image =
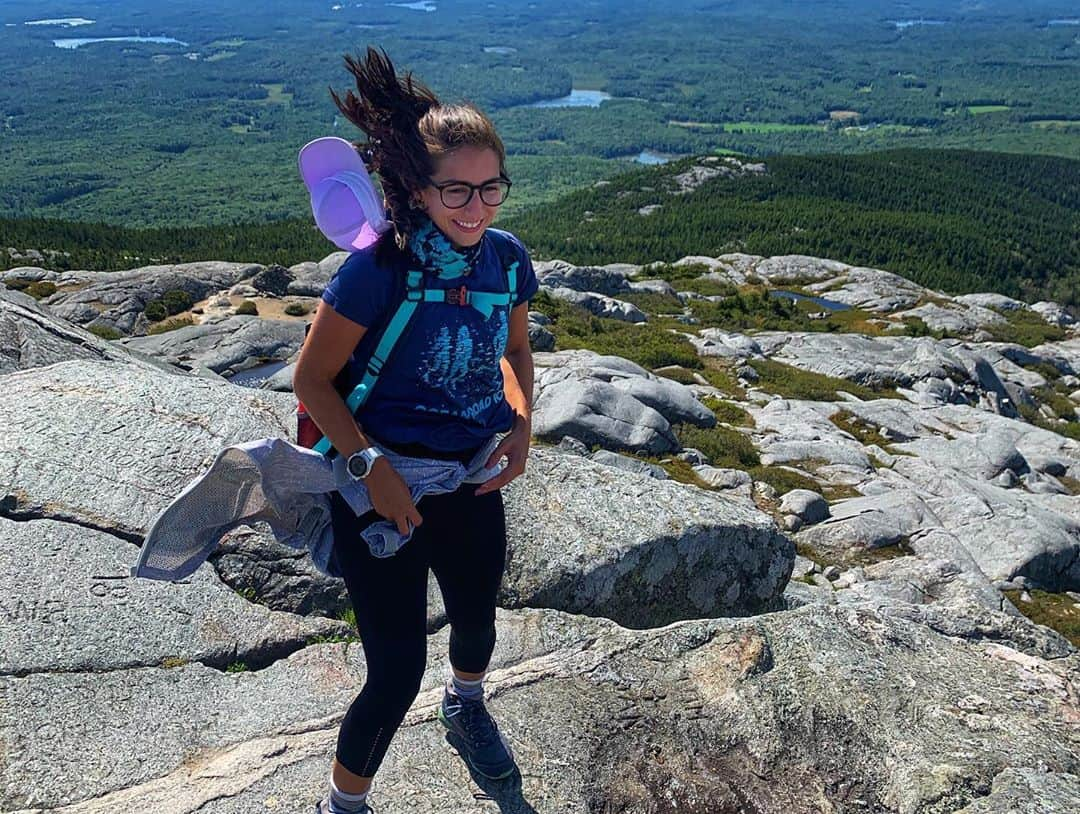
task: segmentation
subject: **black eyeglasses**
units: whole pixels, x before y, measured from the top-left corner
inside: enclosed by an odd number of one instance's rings
[[[431,183],[435,188],[439,190],[442,203],[447,209],[456,209],[465,207],[471,200],[474,193],[479,192],[481,201],[488,206],[497,206],[502,204],[508,196],[511,185],[511,181],[501,174],[498,178],[489,180],[477,185],[455,180],[439,183]]]

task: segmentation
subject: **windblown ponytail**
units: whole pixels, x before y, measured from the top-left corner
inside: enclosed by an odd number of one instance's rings
[[[412,194],[427,185],[432,169],[432,162],[419,129],[419,120],[431,109],[439,105],[439,100],[427,87],[412,78],[411,72],[399,79],[388,56],[369,47],[363,61],[346,54],[345,64],[356,80],[356,94],[350,89],[342,99],[331,87],[330,94],[342,114],[367,135],[368,142],[358,146],[366,164],[379,174],[394,226],[394,241],[403,250],[412,231],[414,215],[409,203]]]
[[[386,52],[369,47],[363,59],[345,55],[346,67],[355,78],[356,92],[349,90],[342,99],[331,87],[330,94],[341,113],[368,136],[368,141],[356,145],[368,168],[378,173],[394,225],[393,244],[403,252],[420,219],[418,211],[412,203],[414,197],[430,183],[436,161],[456,148],[465,145],[492,148],[498,156],[501,170],[505,173],[505,148],[492,123],[479,109],[470,104],[443,105],[429,88],[414,78],[411,71],[399,78]],[[381,240],[377,252],[388,242]]]

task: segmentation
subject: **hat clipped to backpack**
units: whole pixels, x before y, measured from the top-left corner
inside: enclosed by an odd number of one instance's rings
[[[301,176],[309,191],[312,210],[317,226],[324,235],[340,248],[347,251],[355,251],[371,245],[392,226],[385,216],[382,201],[360,156],[350,142],[338,137],[322,137],[309,142],[299,151],[298,162]]]

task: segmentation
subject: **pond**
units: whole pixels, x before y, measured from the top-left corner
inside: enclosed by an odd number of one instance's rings
[[[87,38],[72,38],[54,39],[53,43],[57,48],[73,50],[88,44],[103,42],[131,42],[165,44],[179,44],[187,47],[188,43],[169,37],[152,37],[131,36],[127,37]]]
[[[898,29],[904,29],[916,26],[942,26],[946,24],[946,21],[941,20],[918,18],[920,19],[897,20],[888,20]]]
[[[572,89],[571,94],[559,98],[543,100],[526,105],[526,107],[548,108],[555,107],[599,107],[602,101],[612,98],[610,94],[601,91]]]
[[[675,157],[647,150],[642,150],[634,159],[635,162],[647,165],[658,165],[667,163]]]
[[[33,26],[53,26],[72,27],[95,24],[94,20],[83,18],[59,18],[57,19],[48,19],[28,21],[24,22],[24,25]]]
[[[401,3],[386,3],[386,5],[399,7],[417,11],[432,12],[437,10],[436,4],[430,0],[420,0],[419,2]]]
[[[284,368],[287,363],[283,361],[274,361],[241,371],[228,378],[234,384],[251,388],[259,388],[273,375]]]
[[[798,301],[800,300],[812,302],[822,307],[832,311],[837,311],[850,310],[851,306],[846,304],[820,297],[803,295],[798,293],[784,290],[771,290],[770,296],[789,299],[793,301]]]

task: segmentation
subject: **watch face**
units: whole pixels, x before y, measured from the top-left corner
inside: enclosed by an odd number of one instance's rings
[[[355,478],[364,478],[371,466],[365,456],[359,452],[349,457],[347,464],[347,468],[349,473]]]

